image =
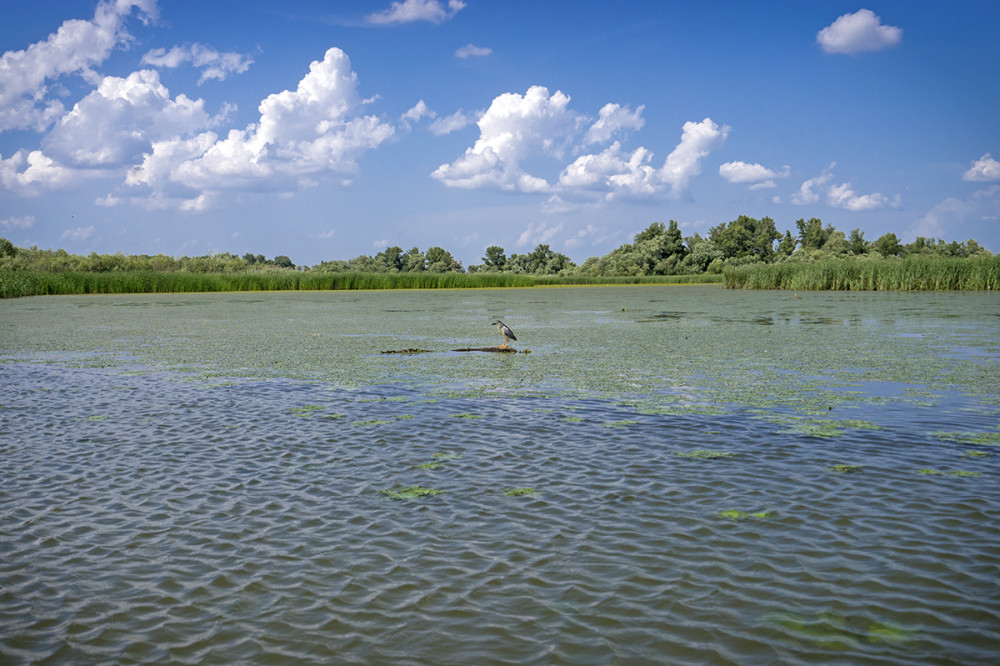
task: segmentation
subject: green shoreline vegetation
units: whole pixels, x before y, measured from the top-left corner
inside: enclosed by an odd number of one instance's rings
[[[891,232],[869,242],[858,228],[848,235],[814,218],[797,220],[797,235],[779,233],[772,218],[757,219],[742,215],[735,220],[712,227],[705,238],[698,234],[683,238],[677,222],[653,223],[629,242],[603,256],[588,258],[581,266],[542,243],[529,253],[507,255],[502,247],[487,247],[482,263],[464,268],[447,250],[435,246],[423,251],[392,246],[373,256],[361,255],[349,260],[324,261],[312,267],[297,267],[287,255],[266,259],[264,255],[219,253],[196,257],[105,254],[74,255],[65,251],[18,247],[0,237],[0,299],[36,295],[315,290],[487,288],[601,284],[721,284],[730,289],[843,290],[1000,290],[1000,259],[974,241],[950,242],[920,237],[905,245]]]

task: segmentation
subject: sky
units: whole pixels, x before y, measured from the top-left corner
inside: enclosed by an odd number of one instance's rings
[[[18,246],[102,253],[197,255],[226,252],[289,256],[298,266],[376,253],[389,246],[449,249],[464,265],[481,263],[487,246],[524,254],[542,243],[578,262],[608,253],[654,222],[676,220],[685,236],[743,216],[774,218],[778,229],[796,231],[796,220],[816,217],[846,233],[858,227],[869,241],[891,231],[906,243],[918,236],[978,242],[996,254],[1000,243],[1000,2],[973,0],[701,2],[554,0],[99,0],[0,0],[0,234]]]

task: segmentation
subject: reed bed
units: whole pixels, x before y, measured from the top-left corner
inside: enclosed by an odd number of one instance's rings
[[[134,271],[84,272],[62,271],[0,271],[0,298],[47,295],[264,291],[426,289],[459,288],[493,288],[599,284],[651,284],[705,282],[721,282],[721,276],[636,276],[632,277],[550,276],[536,276],[504,273],[323,273],[319,272],[271,270],[221,273]]]
[[[975,291],[1000,289],[1000,257],[931,257],[915,255],[901,259],[858,259],[848,258],[813,262],[747,265],[725,270],[725,287],[733,289],[779,289],[800,291],[821,290],[882,291],[929,291],[938,290]]]

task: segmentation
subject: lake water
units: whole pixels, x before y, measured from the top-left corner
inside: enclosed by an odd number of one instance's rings
[[[492,290],[45,297],[0,302],[0,663],[93,663],[634,664],[653,663],[995,663],[1000,645],[1000,295],[736,292],[710,287],[645,286]],[[499,343],[495,319],[503,319],[518,335],[517,354],[453,352]]]

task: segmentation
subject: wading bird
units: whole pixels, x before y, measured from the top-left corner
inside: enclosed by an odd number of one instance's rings
[[[501,321],[497,319],[492,325],[496,326],[498,331],[504,338],[504,343],[499,347],[507,347],[510,341],[516,341],[517,339],[512,330]]]

